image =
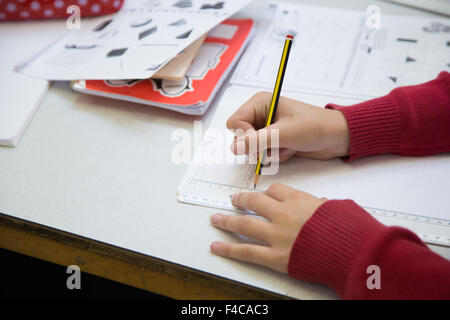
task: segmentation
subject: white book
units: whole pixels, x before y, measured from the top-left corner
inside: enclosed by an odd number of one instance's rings
[[[64,21],[41,21],[39,22],[18,22],[4,23],[0,24],[0,63],[0,145],[7,146],[16,146],[27,126],[48,89],[49,85],[48,81],[29,77],[18,73],[14,71],[14,67],[28,57],[30,53],[52,41],[66,30]]]

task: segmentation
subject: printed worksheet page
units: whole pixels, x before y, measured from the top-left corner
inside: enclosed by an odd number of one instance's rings
[[[271,90],[278,65],[285,35],[290,33],[295,37],[283,86],[284,90],[299,92],[317,93],[323,95],[361,98],[365,99],[386,94],[395,87],[418,84],[435,78],[440,71],[450,70],[450,46],[449,42],[450,24],[449,19],[386,15],[381,12],[375,24],[372,17],[363,12],[330,8],[299,5],[287,3],[268,3],[263,21],[259,24],[258,35],[244,55],[232,82],[243,86],[257,86]]]
[[[150,0],[145,1],[137,0],[128,0],[118,13],[105,17],[96,18],[97,24],[92,27],[81,22],[81,28],[70,32],[47,49],[41,51],[28,61],[19,66],[17,70],[25,74],[49,80],[108,79],[140,79],[149,78],[179,53],[204,34],[242,8],[247,4],[250,0],[172,0],[168,1]]]

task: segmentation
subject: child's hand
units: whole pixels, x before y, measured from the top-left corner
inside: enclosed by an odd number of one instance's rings
[[[310,158],[321,159],[330,159],[347,155],[350,143],[349,132],[346,120],[342,113],[338,111],[316,107],[296,100],[280,97],[274,120],[271,126],[264,128],[266,116],[269,109],[272,95],[267,92],[260,92],[253,96],[228,119],[227,124],[228,129],[242,129],[246,134],[236,138],[230,149],[236,154],[249,154],[251,135],[259,137],[262,131],[267,131],[267,148],[271,149],[270,129],[279,129],[279,155],[281,163],[294,155]],[[258,153],[263,150],[254,150]],[[258,139],[258,149],[260,144]]]
[[[320,199],[282,184],[272,184],[264,193],[258,192],[246,192],[233,195],[232,204],[237,207],[250,210],[266,218],[268,222],[259,219],[248,215],[241,216],[216,214],[210,217],[212,224],[218,228],[262,241],[268,245],[260,245],[244,243],[234,243],[212,242],[211,247],[212,252],[222,256],[263,265],[280,272],[287,273],[290,252],[300,230],[307,220],[311,217],[318,207],[327,200]]]

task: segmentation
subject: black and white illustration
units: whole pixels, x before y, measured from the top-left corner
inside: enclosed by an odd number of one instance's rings
[[[140,79],[149,78],[180,52],[201,36],[246,5],[250,0],[225,0],[221,1],[211,0],[152,0],[148,1],[134,0],[128,0],[120,11],[112,16],[95,18],[89,21],[89,25],[71,32],[24,65],[20,71],[30,75],[51,80],[96,79]]]
[[[366,23],[366,15],[356,12],[344,11],[283,3],[269,3],[266,9],[266,27],[258,36],[244,55],[232,81],[237,84],[257,83],[269,89],[274,85],[271,80],[276,72],[277,64],[284,37],[290,33],[295,37],[290,60],[297,62],[288,67],[284,82],[284,88],[304,92],[365,99],[386,94],[395,87],[421,83],[433,78],[441,71],[450,69],[449,39],[450,25],[446,19],[388,15],[384,14],[379,28],[369,28]]]

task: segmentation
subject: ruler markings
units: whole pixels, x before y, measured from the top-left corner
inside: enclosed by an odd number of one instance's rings
[[[375,217],[388,218],[391,225],[396,225],[398,221],[403,221],[407,223],[414,229],[421,229],[420,224],[429,228],[428,232],[416,232],[421,239],[425,242],[440,245],[450,246],[450,220],[434,218],[408,213],[383,209],[363,206],[365,210]],[[224,201],[222,197],[228,198],[234,193],[246,191],[250,192],[263,191],[244,187],[239,187],[227,184],[218,183],[194,178],[188,183],[195,191],[195,193],[188,191],[178,195],[181,202],[191,203],[199,205],[227,210],[253,214],[253,212],[240,210],[232,206],[228,200]],[[208,193],[211,188],[223,190],[224,194],[219,195],[215,198],[203,196],[199,196],[198,194]],[[198,192],[199,188],[203,188],[202,192]],[[186,190],[191,190],[191,188],[186,188]]]

